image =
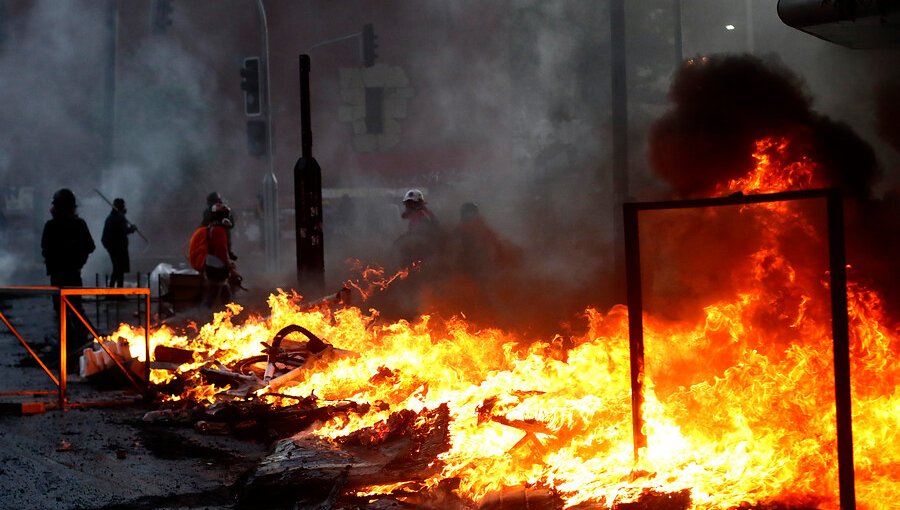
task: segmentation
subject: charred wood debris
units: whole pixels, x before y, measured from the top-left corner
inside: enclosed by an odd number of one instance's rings
[[[556,491],[538,486],[512,487],[490,494],[477,504],[455,494],[460,480],[448,477],[435,486],[423,483],[443,468],[438,456],[450,449],[450,412],[447,404],[417,412],[405,409],[390,414],[388,419],[330,441],[306,432],[314,424],[353,414],[366,414],[375,406],[384,411],[387,404],[321,400],[313,394],[302,398],[277,392],[306,371],[337,357],[360,355],[335,348],[301,325],[288,325],[263,346],[263,353],[226,366],[212,359],[193,371],[179,373],[173,381],[152,387],[150,396],[179,395],[199,377],[202,382],[222,389],[211,404],[189,399],[152,399],[154,410],[145,413],[143,421],[149,425],[188,426],[203,434],[228,435],[270,444],[271,452],[232,488],[237,509],[350,510],[426,509],[431,510],[598,510],[686,510],[692,507],[690,489],[667,494],[648,489],[634,502],[588,502],[569,507]],[[486,399],[478,410],[478,422],[491,421],[523,431],[523,438],[508,450],[510,454],[524,446],[543,454],[548,448],[536,434],[554,437],[554,432],[535,420],[516,420],[492,413],[497,399]],[[194,351],[158,345],[154,350],[153,368],[176,370],[183,365],[196,362]],[[100,360],[100,351],[94,351],[92,359],[82,363],[82,369],[94,367],[87,379],[104,386],[127,382],[113,371],[114,364]],[[807,510],[802,508],[773,505],[753,505],[728,510]],[[119,364],[138,377],[144,366],[123,355]],[[394,489],[373,494],[366,493],[367,487],[388,486]],[[383,367],[372,379],[392,377],[391,369]],[[115,355],[126,351],[125,347],[109,345],[105,352]],[[305,336],[305,343],[285,338],[297,332]],[[275,397],[283,402],[272,404],[265,397]]]

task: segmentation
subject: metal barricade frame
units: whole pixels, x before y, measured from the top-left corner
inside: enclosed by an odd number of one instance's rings
[[[35,292],[57,294],[60,302],[59,318],[60,364],[58,376],[53,373],[4,314],[0,310],[0,319],[8,328],[57,387],[59,409],[63,410],[71,406],[84,405],[77,402],[69,402],[67,396],[67,344],[66,339],[68,327],[66,311],[72,311],[86,328],[90,334],[124,374],[132,385],[146,397],[149,393],[150,381],[150,347],[149,332],[151,320],[150,288],[103,288],[36,286],[1,286],[0,293]],[[135,380],[134,374],[124,366],[100,339],[100,337],[87,320],[71,301],[70,296],[118,296],[139,295],[144,296],[144,311],[145,371],[143,384]],[[15,392],[0,393],[0,395],[35,395],[52,394],[54,391],[42,391],[24,390]]]
[[[638,216],[641,211],[701,208],[755,204],[812,199],[824,199],[827,218],[829,267],[834,368],[840,510],[852,510],[856,508],[852,429],[850,359],[843,198],[840,189],[826,188],[752,195],[736,194],[724,197],[651,202],[632,202],[623,204],[629,343],[631,370],[633,437],[635,461],[639,458],[641,449],[647,447],[647,438],[643,430],[644,374],[643,300],[641,282],[639,225]]]

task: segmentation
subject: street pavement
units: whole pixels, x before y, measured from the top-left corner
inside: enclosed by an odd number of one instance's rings
[[[244,473],[253,468],[268,451],[268,445],[227,436],[203,435],[187,425],[150,423],[141,418],[155,407],[141,401],[130,391],[102,389],[77,375],[77,363],[69,364],[68,393],[71,402],[110,402],[117,405],[58,409],[56,394],[33,396],[0,396],[0,509],[155,509],[234,509],[233,485]],[[53,371],[58,374],[58,326],[49,296],[32,294],[14,295],[0,295],[0,310]],[[55,386],[4,324],[0,324],[0,392],[31,390],[55,391]],[[119,314],[127,318],[131,312],[127,304],[119,304]],[[85,303],[87,313],[97,312],[92,303]]]

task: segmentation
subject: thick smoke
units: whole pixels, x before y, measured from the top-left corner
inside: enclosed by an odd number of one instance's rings
[[[888,298],[888,305],[896,308],[897,287],[890,261],[899,257],[896,193],[889,193],[882,198],[874,197],[873,189],[882,174],[873,148],[848,125],[816,112],[803,80],[779,63],[747,55],[715,55],[687,62],[675,77],[670,93],[674,107],[652,127],[649,151],[652,163],[677,196],[709,196],[720,184],[745,175],[756,163],[751,156],[757,140],[772,136],[784,136],[790,139],[794,157],[807,156],[819,165],[813,186],[840,188],[846,198],[847,252],[851,279],[879,291]],[[678,243],[699,246],[721,260],[738,260],[740,251],[749,249],[734,231],[750,233],[740,224],[708,222],[700,226],[707,238],[701,241],[699,233],[686,226]],[[656,277],[660,281],[678,280],[675,286],[663,285],[658,295],[671,298],[723,288],[723,282],[703,281],[705,257],[694,256],[689,260],[673,262]],[[881,87],[876,98],[890,112],[894,94],[890,87]],[[878,117],[881,131],[892,144],[890,122],[882,111]],[[820,222],[818,228],[825,230],[825,224]],[[720,263],[727,272],[729,265]]]
[[[433,123],[413,126],[412,139],[455,140],[472,155],[452,175],[429,188],[428,200],[450,238],[460,218],[460,206],[466,202],[476,202],[489,226],[517,253],[487,279],[463,282],[455,260],[433,260],[415,277],[419,282],[398,284],[386,296],[376,298],[376,307],[390,312],[394,303],[433,313],[452,314],[461,312],[480,325],[558,330],[558,321],[570,318],[592,304],[600,306],[611,304],[609,279],[603,273],[613,260],[611,246],[613,205],[608,165],[608,43],[606,6],[601,3],[521,2],[513,8],[487,8],[478,21],[465,18],[472,14],[437,1],[415,16],[435,23],[435,47],[411,54],[410,68],[421,74],[417,83],[425,114]],[[476,43],[446,42],[440,32],[467,23],[482,29],[468,28]]]
[[[104,15],[102,4],[95,2],[39,2],[23,16],[16,16],[12,5],[6,5],[3,22],[4,38],[0,62],[0,82],[4,91],[0,111],[3,118],[0,173],[4,188],[9,243],[5,243],[1,250],[14,256],[4,266],[4,281],[35,283],[33,277],[42,273],[39,246],[41,225],[49,216],[50,197],[56,188],[68,186],[79,192],[86,188],[79,183],[83,175],[91,173],[102,163],[102,153],[92,149],[102,138],[102,102],[98,100],[96,78],[80,70],[98,68],[95,57],[102,54],[103,38],[98,26],[103,26]]]
[[[147,18],[150,3],[129,4],[79,0],[62,2],[45,0],[8,5],[3,12],[4,41],[0,61],[4,100],[0,106],[4,120],[0,162],[11,237],[17,240],[8,249],[15,254],[16,265],[4,264],[7,282],[40,283],[44,275],[39,246],[42,223],[49,218],[50,197],[58,188],[67,187],[76,193],[79,214],[87,221],[98,248],[83,271],[85,283],[93,285],[96,274],[102,275],[110,271],[110,262],[99,242],[103,221],[111,208],[95,190],[109,198],[125,198],[131,219],[151,241],[151,245],[132,235],[132,271],[148,272],[190,233],[180,232],[171,217],[184,217],[183,206],[190,201],[195,205],[188,226],[198,222],[208,186],[202,185],[206,175],[227,175],[237,169],[218,170],[218,158],[227,156],[228,137],[221,134],[212,114],[216,109],[217,83],[205,55],[214,54],[211,41],[205,49],[203,39],[190,41],[191,47],[185,46],[184,40],[151,35]]]
[[[670,92],[670,97],[674,107],[653,125],[650,133],[649,154],[652,165],[679,196],[700,196],[709,194],[718,184],[746,175],[755,163],[752,157],[756,141],[770,136],[790,136],[812,150],[811,156],[823,166],[822,185],[840,187],[856,197],[866,198],[879,175],[873,149],[848,126],[815,112],[812,107],[813,100],[801,78],[774,59],[765,60],[751,55],[714,55],[688,60],[675,76]]]
[[[900,152],[900,77],[895,76],[877,83],[874,92],[875,98],[876,126],[878,134],[896,150]]]

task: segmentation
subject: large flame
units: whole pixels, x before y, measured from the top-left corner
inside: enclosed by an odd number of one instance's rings
[[[493,491],[523,486],[554,488],[570,507],[585,502],[607,507],[637,499],[645,491],[674,492],[689,489],[694,508],[707,509],[771,503],[830,509],[839,508],[829,294],[826,267],[821,262],[821,228],[803,207],[789,203],[773,208],[761,205],[740,208],[739,217],[753,228],[758,243],[746,258],[727,267],[729,295],[701,306],[691,319],[647,314],[644,321],[647,363],[645,417],[648,446],[636,464],[632,444],[627,309],[618,305],[605,312],[587,308],[580,336],[536,341],[495,329],[474,329],[461,318],[440,321],[426,315],[411,322],[384,323],[375,311],[355,309],[301,311],[298,295],[280,291],[270,297],[271,315],[232,321],[242,310],[234,305],[188,336],[163,328],[153,331],[150,342],[191,348],[226,362],[261,353],[259,345],[287,324],[301,324],[335,346],[360,353],[315,368],[281,393],[374,403],[368,414],[344,416],[326,423],[314,433],[329,440],[385,420],[392,412],[449,406],[451,449],[439,457],[444,469],[427,481],[432,485],[450,477],[460,480],[458,494],[477,502]],[[896,508],[895,498],[900,492],[900,438],[898,434],[900,365],[894,362],[900,351],[900,334],[884,314],[878,295],[851,282],[848,293],[853,387],[853,433],[858,507],[865,509]],[[757,168],[744,179],[731,181],[722,192],[768,192],[794,189],[814,183],[814,163],[782,160],[787,139],[766,139],[757,146]],[[209,398],[214,390],[198,383],[184,398]],[[139,345],[142,332],[124,327],[115,335],[136,337],[132,344]],[[714,211],[700,215],[707,221]]]

